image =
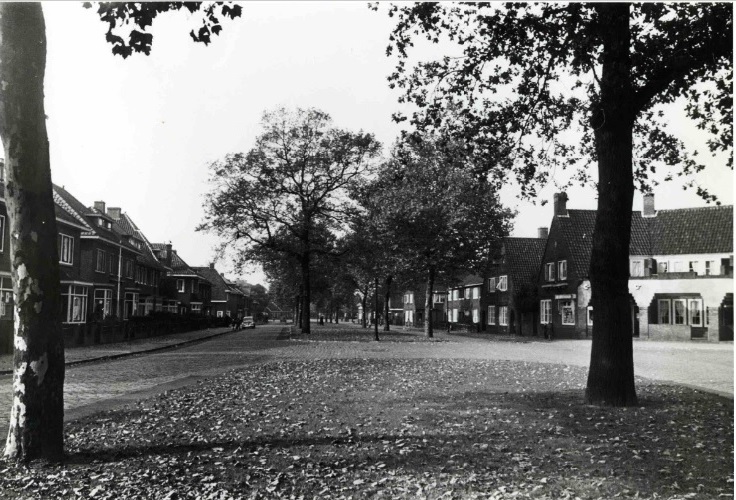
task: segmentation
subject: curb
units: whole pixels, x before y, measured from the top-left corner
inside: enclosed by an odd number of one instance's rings
[[[65,362],[65,367],[69,367],[98,362],[109,361],[144,354],[170,349],[174,349],[214,338],[230,333],[234,333],[234,330],[225,330],[227,331],[216,333],[211,335],[185,341],[178,343],[171,344],[138,351],[102,356],[74,361],[69,362]],[[13,374],[13,370],[0,370],[0,376]]]

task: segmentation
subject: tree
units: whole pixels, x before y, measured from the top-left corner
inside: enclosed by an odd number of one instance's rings
[[[380,231],[402,255],[402,265],[426,277],[424,326],[427,337],[433,337],[433,327],[431,313],[433,303],[432,297],[436,280],[443,276],[451,276],[462,270],[483,267],[492,247],[504,236],[508,234],[512,213],[501,206],[495,188],[488,182],[473,175],[473,165],[462,149],[441,138],[425,136],[421,137],[408,137],[394,148],[391,159],[382,167],[377,181],[383,188],[375,190],[374,205],[381,208]]]
[[[314,109],[290,111],[280,109],[264,114],[262,124],[263,131],[250,152],[231,154],[212,164],[211,191],[207,196],[204,221],[199,229],[213,231],[245,252],[267,248],[299,259],[303,286],[302,302],[303,332],[310,333],[309,312],[311,298],[310,287],[310,269],[313,255],[329,253],[312,235],[318,227],[334,232],[343,226],[350,212],[350,203],[347,197],[348,189],[367,172],[371,161],[380,151],[380,145],[371,134],[351,132],[333,127],[329,114]],[[295,247],[291,242],[278,237],[279,231],[284,231],[299,244]]]
[[[595,320],[586,402],[619,406],[636,404],[628,294],[628,259],[634,186],[647,190],[649,175],[662,163],[681,166],[682,176],[704,168],[664,127],[663,105],[684,103],[688,116],[714,137],[706,145],[712,154],[725,153],[732,168],[732,57],[733,49],[732,6],[727,4],[642,3],[633,5],[622,3],[463,5],[426,4],[392,7],[390,14],[398,19],[387,52],[399,54],[397,69],[389,78],[391,86],[402,89],[401,100],[419,106],[410,121],[419,131],[446,127],[476,155],[487,158],[485,173],[496,180],[516,176],[524,196],[535,196],[535,186],[547,178],[551,169],[577,165],[576,179],[586,182],[593,164],[597,164],[598,204],[590,272]],[[419,35],[434,43],[446,38],[457,43],[463,55],[414,65],[407,63],[409,49]],[[699,186],[698,193],[710,202],[716,199]]]
[[[40,3],[0,3],[0,80],[3,88],[0,94],[0,129],[5,155],[5,193],[10,229],[10,251],[15,307],[12,408],[4,456],[25,461],[37,458],[58,459],[63,456],[63,412],[64,346],[58,314],[61,304],[56,228],[43,91],[46,56],[45,23]],[[107,41],[128,48],[117,52],[126,57],[134,52],[150,53],[152,35],[144,33],[155,14],[184,7],[183,3],[172,2],[165,4],[117,4],[113,6],[100,5],[100,11],[106,11],[110,24]],[[216,15],[218,10],[226,17],[238,17],[241,9],[217,4],[185,4],[190,11],[202,10],[206,17],[203,26],[208,29],[199,33],[194,40],[209,43],[209,34],[220,30]],[[142,28],[131,30],[128,44],[116,35],[117,21]]]

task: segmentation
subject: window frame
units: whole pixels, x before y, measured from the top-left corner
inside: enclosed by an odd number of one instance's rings
[[[480,322],[480,309],[478,308],[472,308],[472,320],[473,324],[479,324]]]
[[[549,262],[545,264],[545,281],[548,282],[554,282],[555,280],[555,262]]]
[[[74,237],[66,234],[59,232],[59,260],[60,264],[69,265],[73,265],[74,259]],[[65,260],[65,254],[68,254],[68,260]]]
[[[673,298],[672,301],[672,322],[671,324],[675,325],[684,326],[689,324],[688,317],[688,300],[683,298]],[[678,321],[678,313],[677,309],[678,303],[682,308],[682,314],[681,319],[682,320]]]
[[[106,265],[106,255],[107,253],[103,250],[98,248],[96,258],[96,265],[95,270],[96,272],[105,273]]]
[[[495,290],[496,284],[496,279],[495,277],[492,277],[488,278],[488,291],[492,293],[495,293],[496,289]]]
[[[552,316],[551,299],[541,299],[540,302],[540,324],[550,324],[552,321]]]
[[[586,324],[589,326],[593,326],[593,306],[589,306],[587,307],[586,316]]]
[[[561,325],[568,326],[575,326],[575,302],[571,299],[565,299],[560,301],[559,305],[560,309]],[[569,310],[571,320],[566,321],[566,309]]]
[[[93,299],[94,304],[96,309],[98,301],[102,301],[102,313],[103,319],[107,317],[112,316],[112,289],[106,288],[98,288],[94,290]],[[99,292],[104,292],[101,294],[97,293]]]
[[[508,289],[508,276],[506,275],[501,275],[503,276],[499,276],[498,284],[497,286],[500,292],[501,291],[507,291]]]
[[[704,326],[704,322],[703,318],[705,315],[703,308],[703,300],[698,298],[699,299],[687,299],[687,306],[686,308],[688,316],[688,321],[691,326],[701,327]],[[696,323],[692,320],[693,314],[692,304],[698,304],[697,312],[697,316],[700,322]]]
[[[487,324],[490,325],[495,326],[496,321],[495,320],[495,306],[493,305],[489,305],[487,309]]]
[[[671,299],[657,299],[657,324],[672,324],[672,320]],[[667,315],[667,321],[663,321],[663,317],[662,313],[666,311]],[[661,306],[664,304],[666,305],[666,310]]]
[[[642,277],[644,274],[643,267],[644,269],[644,263],[641,259],[631,260],[630,269],[630,277]],[[637,270],[637,266],[638,268],[638,272],[634,272]]]
[[[65,317],[63,323],[70,324],[86,324],[88,293],[88,287],[86,286],[68,284],[62,292],[62,304],[64,304],[64,297],[66,297]],[[75,299],[79,299],[79,319],[75,320],[73,315],[74,313]]]
[[[508,326],[508,306],[499,306],[498,317],[498,322],[499,326]]]
[[[558,278],[561,281],[566,281],[567,279],[567,259],[563,259],[563,260],[558,261],[558,268],[557,272]],[[564,272],[563,274],[563,270],[564,268]]]
[[[177,292],[181,293],[185,293],[186,288],[184,279],[177,279]]]

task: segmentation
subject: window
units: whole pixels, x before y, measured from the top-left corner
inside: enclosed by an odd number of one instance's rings
[[[103,250],[97,249],[96,268],[95,268],[97,272],[105,272],[105,260],[106,254]]]
[[[4,249],[4,244],[5,224],[5,216],[0,216],[0,251],[1,253]],[[0,167],[0,171],[1,173],[4,169]]]
[[[116,272],[115,258],[113,254],[107,254],[106,258],[108,266],[108,272],[111,274]]]
[[[666,299],[658,299],[658,324],[670,324],[670,300]]]
[[[464,288],[460,288],[457,290],[458,296],[458,300],[461,300],[465,298],[465,290]]]
[[[575,325],[575,317],[574,302],[571,300],[563,300],[560,302],[561,322],[564,325]]]
[[[201,304],[197,304],[193,303],[191,305],[191,309],[192,313],[201,313]]]
[[[682,267],[682,262],[680,261],[674,261],[672,264],[672,272],[682,272],[683,268]]]
[[[593,324],[593,308],[592,306],[588,306],[587,311],[587,324],[588,326],[592,326]]]
[[[500,276],[498,282],[498,290],[503,291],[507,291],[508,287],[507,282],[507,276]]]
[[[177,291],[180,292],[185,292],[185,281],[182,279],[177,279]]]
[[[473,308],[472,311],[472,321],[474,324],[478,324],[480,322],[479,309],[475,308]]]
[[[547,324],[551,323],[551,300],[540,300],[540,324]]]
[[[695,326],[703,326],[702,313],[702,300],[698,299],[688,299],[690,321],[690,325]]]
[[[414,301],[413,293],[406,293],[404,296],[404,303],[407,304],[412,304]]]
[[[503,326],[507,326],[508,324],[508,307],[506,306],[500,306],[499,309],[499,316],[498,321],[499,325]]]
[[[0,285],[0,319],[7,320],[12,320],[14,315],[14,300],[12,288],[12,283],[10,278],[0,278],[2,281],[2,285]]]
[[[690,261],[689,264],[689,272],[693,273],[697,273],[697,261]]]
[[[97,222],[98,226],[103,227],[107,229],[111,229],[111,223],[108,221],[100,217],[100,218],[97,219]]]
[[[222,318],[223,316],[223,311],[218,310],[216,315],[217,315],[218,318]]]
[[[489,325],[495,325],[495,306],[488,306],[487,319],[488,326]]]
[[[659,262],[657,265],[659,274],[668,272],[668,262],[666,261],[662,261],[664,262]]]
[[[451,293],[452,299],[454,301],[459,300],[459,290],[457,289],[453,289]]]
[[[62,308],[64,316],[63,322],[68,323],[84,323],[86,318],[87,300],[87,287],[73,285],[69,285],[63,289],[62,296]]]
[[[457,322],[458,320],[458,309],[454,308],[456,309],[452,309],[451,322]]]
[[[471,290],[471,297],[472,299],[476,299],[480,298],[480,287],[473,287]]]
[[[713,261],[705,261],[705,275],[709,275],[713,274]]]
[[[149,315],[154,309],[154,301],[152,297],[148,297],[144,299],[140,299],[139,306],[139,311],[144,315]]]
[[[445,301],[445,294],[441,293],[435,293],[434,296],[434,300],[433,298],[434,303],[444,303]]]
[[[58,245],[60,261],[60,263],[69,264],[73,264],[73,245],[74,239],[67,235],[59,233]]]
[[[112,314],[112,289],[96,289],[94,293],[94,310],[95,318],[100,319],[104,319]]]
[[[675,299],[672,301],[673,307],[674,324],[679,325],[683,325],[687,324],[686,309],[686,299]]]
[[[137,316],[138,312],[139,294],[132,292],[125,292],[125,302],[124,306],[123,319],[128,319],[133,316]]]
[[[631,262],[630,271],[630,276],[635,277],[639,277],[643,276],[643,262],[640,260],[635,260]]]
[[[225,314],[227,317],[231,317],[231,312],[232,311],[228,310],[226,312],[225,310]]]
[[[559,280],[566,280],[567,278],[567,262],[566,260],[562,260],[558,262],[558,274]]]
[[[125,276],[129,278],[133,278],[134,270],[133,272],[134,266],[133,261],[129,259],[125,261]]]
[[[488,279],[488,291],[491,292],[495,292],[496,282],[496,278],[494,277]]]
[[[547,263],[545,266],[545,281],[546,281],[550,282],[555,281],[555,264],[553,263]]]

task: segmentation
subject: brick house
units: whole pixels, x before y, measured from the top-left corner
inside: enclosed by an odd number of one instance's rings
[[[211,315],[211,305],[212,284],[203,276],[199,274],[183,260],[173,248],[171,244],[152,243],[151,247],[156,257],[164,266],[168,268],[165,287],[169,289],[175,298],[168,301],[169,305],[175,299],[177,311],[169,310],[180,314]]]
[[[479,331],[484,321],[485,314],[482,310],[481,303],[481,293],[483,286],[483,278],[475,274],[468,274],[458,283],[448,287],[446,307],[448,320],[451,324],[458,325],[467,325],[474,330]]]
[[[535,335],[537,331],[538,315],[536,277],[541,264],[548,233],[547,228],[540,228],[537,238],[504,237],[497,253],[492,259],[484,276],[484,286],[481,292],[482,330],[490,333],[526,335]]]
[[[654,339],[687,340],[700,338],[716,341],[733,337],[733,211],[731,206],[654,211],[654,197],[647,196],[644,203],[644,210],[632,212],[629,289],[630,293],[632,330],[635,337]],[[590,301],[591,287],[588,278],[596,213],[592,210],[568,210],[566,193],[559,193],[554,196],[554,213],[537,280],[539,295],[539,322],[542,329],[553,329],[555,338],[584,338],[592,335],[593,311]]]
[[[246,298],[244,293],[237,288],[234,283],[229,282],[215,268],[212,262],[208,267],[193,267],[192,269],[199,275],[207,279],[211,284],[211,314],[220,317],[224,317],[241,318],[246,316]]]
[[[132,316],[142,314],[138,307],[139,293],[134,276],[129,276],[126,271],[131,263],[136,263],[143,251],[132,242],[138,238],[125,238],[119,227],[114,227],[116,221],[106,212],[104,201],[96,201],[93,207],[86,207],[78,200],[62,187],[54,186],[54,195],[59,205],[78,220],[85,229],[81,231],[78,284],[70,283],[63,296],[63,302],[69,306],[63,317],[63,324],[81,324],[94,320],[101,320],[108,317],[127,319]]]
[[[653,194],[644,197],[643,211],[633,213],[629,289],[638,309],[638,333],[641,338],[664,340],[685,340],[702,339],[710,341],[733,340],[733,206],[721,206],[655,211]]]

